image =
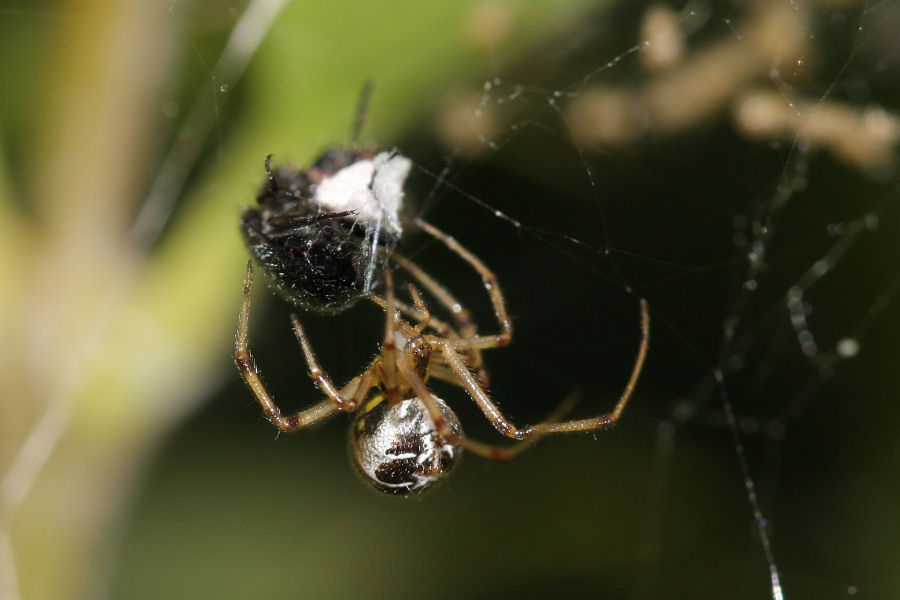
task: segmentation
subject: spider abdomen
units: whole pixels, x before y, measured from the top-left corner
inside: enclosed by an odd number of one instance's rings
[[[392,405],[384,395],[378,395],[356,412],[350,432],[350,444],[353,461],[361,475],[377,489],[386,493],[401,495],[422,491],[437,482],[441,475],[452,468],[459,454],[460,448],[444,439],[439,433],[424,404],[419,398],[408,398]],[[456,416],[445,402],[435,397],[443,417],[455,434],[462,435],[461,426]]]

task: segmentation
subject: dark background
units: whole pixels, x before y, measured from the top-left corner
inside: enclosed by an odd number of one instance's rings
[[[66,358],[85,359],[70,424],[18,513],[0,502],[0,533],[11,538],[23,598],[94,597],[107,589],[111,598],[773,598],[770,570],[777,570],[786,598],[892,598],[900,595],[900,436],[900,303],[900,208],[896,168],[865,169],[793,134],[750,140],[737,129],[726,105],[675,132],[641,129],[628,144],[578,143],[569,108],[598,85],[639,94],[653,77],[639,61],[640,27],[649,3],[567,3],[551,11],[532,3],[496,3],[515,16],[508,39],[474,49],[461,24],[488,20],[482,4],[356,3],[288,3],[243,77],[222,78],[214,65],[245,4],[172,2],[163,18],[167,39],[151,105],[156,124],[145,140],[124,140],[113,125],[97,131],[117,144],[141,146],[144,158],[131,181],[136,197],[121,197],[123,222],[130,226],[168,153],[190,143],[200,127],[189,118],[193,102],[210,127],[167,214],[137,244],[122,231],[121,246],[136,256],[122,300],[126,310],[94,348],[57,341],[40,327],[6,343],[0,396],[3,475],[48,402],[41,384],[66,377]],[[640,382],[619,426],[610,431],[547,438],[511,463],[497,464],[467,455],[442,485],[420,496],[400,500],[371,491],[354,472],[346,451],[348,416],[294,435],[277,434],[230,362],[246,256],[236,223],[263,180],[263,156],[305,164],[330,144],[347,144],[357,92],[367,78],[377,85],[363,136],[414,160],[405,209],[455,236],[496,271],[516,328],[512,345],[485,353],[493,397],[518,425],[537,422],[574,388],[585,391],[575,417],[608,412],[628,379],[639,341],[638,298],[647,299],[652,319],[650,351]],[[69,32],[107,24],[91,7],[13,3],[0,8],[3,166],[0,185],[0,268],[39,274],[56,255],[30,263],[59,241],[50,225],[79,195],[42,198],[39,183],[60,176],[48,153],[58,121],[86,119],[57,87],[48,64],[65,71]],[[816,107],[898,110],[900,16],[893,3],[836,1],[800,5],[774,0],[804,16],[802,65],[748,74],[743,82]],[[289,327],[290,309],[257,281],[250,342],[265,381],[284,410],[298,409],[320,399]],[[337,317],[300,316],[322,365],[339,384],[359,373],[379,350],[383,311],[365,302]],[[496,326],[480,281],[462,261],[410,225],[399,249],[458,294],[486,333]],[[672,5],[687,32],[685,63],[722,40],[747,44],[741,24],[760,3],[712,2]],[[479,100],[494,128],[490,141],[455,149],[437,126],[455,107],[474,117]],[[456,410],[468,435],[484,441],[505,443],[461,390],[435,381],[432,388]],[[799,284],[818,353],[803,354],[786,305],[787,290]],[[82,302],[61,284],[53,297],[79,320],[107,304]],[[116,279],[104,262],[82,261],[73,278]],[[11,284],[24,306],[44,310],[39,291]],[[76,249],[89,246],[102,233],[86,228],[72,237]],[[842,356],[835,350],[844,338],[858,341],[858,355]],[[754,241],[766,254],[759,270],[749,268]],[[814,282],[806,275],[818,264],[825,272]]]

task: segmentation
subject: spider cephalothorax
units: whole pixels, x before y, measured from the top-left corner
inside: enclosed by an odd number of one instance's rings
[[[280,295],[299,308],[316,313],[335,313],[344,310],[371,291],[402,234],[398,214],[402,201],[403,185],[411,165],[408,159],[395,153],[383,152],[376,155],[372,149],[354,150],[331,149],[327,151],[310,167],[304,170],[282,167],[272,171],[269,156],[265,160],[266,180],[257,199],[258,207],[248,209],[242,214],[241,227],[248,246],[272,285]]]

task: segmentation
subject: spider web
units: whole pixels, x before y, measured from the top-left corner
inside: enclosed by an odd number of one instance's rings
[[[544,82],[496,77],[485,84],[473,121],[504,120],[472,127],[494,161],[525,137],[544,150],[528,162],[527,149],[505,162],[506,168],[566,180],[562,185],[547,184],[541,207],[550,214],[573,210],[559,196],[572,195],[572,179],[588,188],[580,201],[590,208],[575,219],[598,230],[592,235],[539,226],[541,215],[518,220],[514,201],[498,205],[497,193],[461,194],[515,228],[547,244],[546,252],[576,263],[602,286],[617,287],[622,295],[647,297],[654,310],[653,361],[642,384],[661,398],[646,507],[631,598],[670,597],[680,589],[699,594],[757,597],[764,585],[770,598],[896,594],[896,528],[868,539],[853,527],[872,506],[866,501],[820,506],[862,484],[881,498],[897,496],[894,478],[880,468],[877,453],[895,443],[897,379],[881,369],[896,358],[897,224],[895,81],[897,42],[880,45],[876,39],[897,28],[896,8],[880,3],[831,7],[776,3],[742,7],[691,2],[676,13],[649,7],[613,10],[612,24],[642,18],[638,44],[618,52],[591,37],[599,66],[569,85],[559,86],[560,67]],[[734,544],[755,540],[737,574],[723,587],[679,580],[687,571],[674,539],[693,535],[674,523],[682,512],[672,506],[707,491],[680,486],[680,447],[705,438],[703,452],[733,454],[734,485],[743,484],[743,506],[732,502],[728,509],[744,513],[752,532],[734,532]],[[685,45],[678,66],[653,64],[656,44],[664,62],[672,31],[659,24],[660,17],[673,18]],[[873,419],[894,423],[866,453],[860,450]],[[764,104],[782,114],[777,125],[757,111]],[[747,70],[729,75],[711,65],[718,60],[721,70],[737,63]],[[878,139],[850,139],[865,132],[867,119]],[[568,170],[555,160],[569,143]],[[608,339],[580,328],[585,319],[575,315],[581,336]],[[735,56],[760,51],[759,64]],[[822,120],[831,121],[833,137],[821,134]],[[818,509],[810,518],[798,495]],[[879,517],[896,524],[896,511],[889,510]],[[749,49],[770,35],[771,47]],[[548,284],[565,295],[566,281]],[[597,300],[596,311],[617,315]],[[547,149],[554,138],[562,140],[560,148]],[[834,547],[854,547],[850,557]],[[621,352],[623,343],[601,345]],[[634,338],[617,327],[615,337]]]
[[[900,593],[896,568],[900,528],[898,479],[898,319],[900,201],[896,168],[900,82],[900,9],[892,2],[764,2],[615,3],[592,13],[515,64],[497,61],[488,47],[502,42],[506,3],[484,3],[484,21],[500,25],[484,32],[483,79],[455,83],[440,102],[409,122],[410,136],[390,141],[415,163],[409,209],[461,240],[497,272],[517,327],[513,346],[486,355],[494,397],[519,424],[537,420],[573,388],[585,391],[577,416],[589,416],[614,404],[629,373],[639,339],[637,300],[647,298],[652,318],[650,358],[622,422],[614,431],[575,439],[548,439],[512,465],[490,465],[468,459],[447,485],[418,504],[383,504],[359,491],[340,448],[346,422],[274,444],[242,386],[235,380],[169,441],[152,469],[122,542],[112,589],[115,597],[225,594],[351,596],[362,588],[333,571],[352,557],[371,597],[403,596],[410,581],[427,597],[541,596],[602,597],[890,598]],[[256,45],[264,43],[281,2],[251,2],[249,12],[225,11],[215,43],[189,27],[180,27],[203,85],[164,110],[183,113],[182,128],[213,133],[175,138],[130,233],[147,249],[178,220],[191,175],[230,152],[228,103]],[[379,336],[377,310],[309,323],[320,360],[338,382],[357,373]],[[277,398],[286,398],[305,374],[286,330],[286,310],[273,306],[255,325],[255,354]],[[411,235],[399,250],[435,274],[487,325],[493,316],[471,272],[427,237]],[[455,397],[467,433],[495,440],[482,415]],[[382,556],[404,556],[404,577],[384,568]],[[71,415],[66,405],[50,414],[60,436]],[[300,510],[323,516],[322,523],[291,523]],[[459,391],[434,384],[445,400]],[[275,577],[291,571],[302,584]],[[12,552],[5,537],[0,559]]]
[[[896,8],[880,3],[832,7],[777,3],[748,6],[690,3],[675,13],[648,6],[614,9],[609,22],[619,24],[636,17],[637,44],[616,52],[616,42],[597,42],[609,29],[589,38],[598,67],[562,86],[559,75],[586,57],[571,47],[562,68],[540,65],[552,74],[546,81],[499,77],[485,83],[472,130],[494,161],[519,144],[543,148],[529,163],[527,149],[502,162],[508,170],[542,174],[545,198],[537,204],[550,214],[574,210],[559,197],[573,194],[573,179],[587,188],[580,201],[589,208],[574,219],[597,230],[592,234],[540,226],[543,216],[517,217],[518,188],[501,205],[497,193],[461,194],[544,245],[562,261],[574,261],[598,283],[595,299],[611,286],[626,296],[647,298],[654,310],[653,361],[642,384],[659,397],[654,457],[648,475],[646,510],[630,598],[670,597],[677,594],[789,597],[884,596],[896,594],[896,529],[870,537],[853,528],[872,507],[867,500],[846,501],[862,485],[881,500],[896,496],[895,478],[879,467],[879,450],[895,446],[897,380],[882,368],[896,359],[897,223],[895,83],[897,44],[876,41],[897,28]],[[702,565],[685,566],[678,539],[704,535],[679,527],[680,514],[697,517],[672,506],[706,493],[708,488],[685,489],[681,446],[699,443],[706,453],[732,453],[733,485],[743,487],[743,506],[732,502],[727,510],[743,512],[752,531],[734,533],[733,544],[754,543],[727,585],[697,584]],[[660,14],[677,22],[684,45],[678,65],[654,64],[654,44],[665,62],[671,31],[659,24]],[[863,451],[874,418],[894,424]],[[576,312],[580,336],[609,339],[582,326],[584,318]],[[757,111],[763,104],[776,109],[778,125]],[[744,71],[727,75],[713,65],[741,64]],[[865,132],[867,119],[879,139],[850,139]],[[759,65],[734,56],[760,50]],[[546,47],[529,64],[553,62]],[[831,121],[833,135],[820,136],[822,120]],[[564,295],[568,287],[564,279],[548,285]],[[772,47],[749,50],[770,34]],[[890,509],[874,519],[897,523]],[[599,347],[622,351],[623,343],[605,342]],[[722,568],[725,562],[708,558],[705,567]],[[613,338],[634,339],[617,326]],[[617,313],[596,300],[597,312]],[[830,494],[845,497],[828,508]],[[851,557],[835,547],[854,547]],[[696,525],[712,537],[709,524]]]

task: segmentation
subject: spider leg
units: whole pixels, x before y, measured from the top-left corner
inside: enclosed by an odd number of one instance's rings
[[[453,372],[443,364],[435,364],[434,359],[429,366],[429,377],[446,382],[454,385],[461,386],[462,384]]]
[[[409,284],[409,294],[413,301],[414,306],[419,316],[419,323],[415,328],[416,334],[421,334],[425,329],[429,327],[432,319],[431,313],[427,307],[418,290],[413,284]]]
[[[264,385],[249,348],[249,324],[250,294],[252,278],[252,263],[248,262],[247,274],[244,284],[243,301],[236,338],[234,358],[244,380],[256,397],[268,419],[282,431],[288,432],[303,428],[331,417],[339,411],[338,407],[331,399],[326,399],[308,408],[289,416],[283,415]]]
[[[506,308],[504,296],[501,291],[495,275],[480,259],[464,247],[451,236],[443,232],[420,218],[415,218],[415,224],[441,242],[449,249],[471,265],[480,275],[484,286],[487,291],[500,327],[500,332],[494,335],[480,336],[468,336],[463,340],[454,340],[454,346],[459,348],[474,349],[482,349],[498,347],[508,345],[512,339],[513,327]],[[428,288],[430,293],[434,291],[426,284],[426,280],[422,280],[422,284]],[[454,302],[451,311],[459,304]],[[436,294],[440,301],[441,296]]]
[[[408,363],[402,352],[397,354],[398,370],[407,379],[419,399],[423,401],[440,435],[450,443],[460,446],[482,457],[497,461],[507,461],[533,446],[544,434],[539,432],[512,446],[499,446],[477,441],[454,431],[447,422],[431,392],[427,387],[425,383]],[[576,391],[569,394],[548,417],[546,423],[557,421],[565,416],[574,406],[580,398],[580,392]]]
[[[395,332],[399,318],[399,311],[396,309],[392,277],[390,269],[384,269],[386,292],[385,300],[386,306],[385,333],[380,361],[376,361],[378,368],[378,378],[384,386],[384,390],[390,402],[397,404],[402,398],[399,390],[397,360],[397,356],[403,353],[397,351],[397,343]]]
[[[451,427],[443,415],[436,401],[424,381],[407,361],[404,352],[399,352],[396,357],[397,370],[405,377],[418,398],[422,400],[439,434],[446,440],[452,444],[458,443],[461,438]]]
[[[621,396],[612,411],[606,414],[591,418],[564,422],[538,424],[529,428],[537,434],[562,433],[607,428],[616,424],[625,408],[632,394],[642,370],[649,346],[650,325],[648,307],[646,301],[643,297],[640,301],[641,317],[641,327],[642,337],[638,352],[633,366],[631,375]]]
[[[475,374],[471,372],[465,362],[451,342],[435,336],[427,336],[426,341],[430,343],[433,349],[441,351],[442,356],[448,367],[455,375],[461,385],[475,402],[496,429],[502,434],[517,440],[523,440],[531,436],[533,432],[530,428],[520,429],[513,423],[505,417],[495,403],[490,400],[487,393],[478,380]],[[419,388],[415,389],[419,394]]]
[[[477,327],[472,319],[469,311],[463,307],[459,301],[451,294],[447,288],[438,282],[413,262],[399,255],[394,255],[392,259],[411,275],[443,306],[450,312],[457,326],[462,337],[471,338],[477,336]],[[476,370],[483,381],[487,382],[487,374],[484,368],[480,348],[469,348],[467,352],[467,361],[472,368]],[[461,337],[457,335],[451,336],[444,332],[437,330],[443,337]]]
[[[501,462],[510,460],[532,447],[546,434],[542,433],[536,433],[527,439],[515,442],[511,445],[503,446],[485,443],[463,436],[457,443],[467,450],[484,458]],[[556,422],[565,417],[580,400],[582,395],[579,389],[569,393],[557,407],[542,423],[551,423]]]
[[[342,411],[351,412],[356,409],[366,394],[373,386],[375,375],[375,367],[370,367],[360,375],[354,378],[340,390],[335,387],[330,378],[324,371],[319,364],[313,349],[297,316],[292,314],[291,319],[293,330],[301,346],[310,371],[310,376],[327,397]]]
[[[456,330],[448,324],[430,315],[429,313],[427,328],[434,330],[442,337],[455,338],[460,337]],[[395,300],[394,304],[395,308],[403,314],[420,321],[424,319],[424,315],[412,307],[399,301]],[[368,298],[374,303],[383,309],[387,310],[387,303],[385,299],[371,293]]]
[[[479,384],[451,343],[436,336],[428,336],[428,341],[434,349],[439,349],[448,366],[459,379],[462,385],[496,429],[502,434],[513,439],[524,440],[536,435],[582,431],[611,427],[616,423],[624,410],[632,394],[643,367],[649,345],[649,315],[646,300],[640,299],[642,338],[631,374],[624,390],[612,412],[591,418],[564,422],[545,422],[530,426],[521,429],[504,416],[495,403],[491,401],[483,387]]]
[[[476,326],[471,317],[471,313],[459,303],[446,287],[439,283],[413,262],[399,255],[394,254],[392,258],[399,265],[421,283],[423,287],[443,305],[452,315],[460,331],[467,337],[474,334]]]

